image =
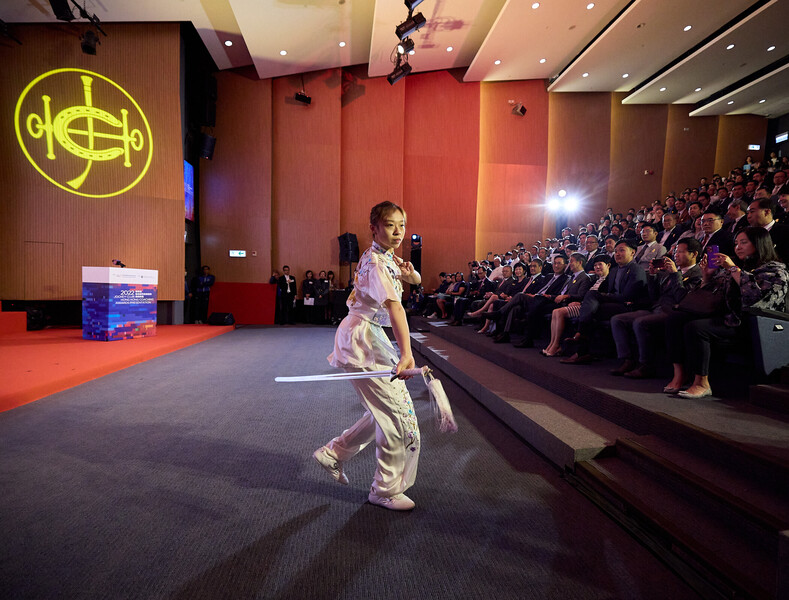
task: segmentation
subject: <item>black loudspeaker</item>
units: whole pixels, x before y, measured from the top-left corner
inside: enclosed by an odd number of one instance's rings
[[[201,158],[209,159],[210,160],[212,159],[216,142],[216,138],[213,136],[203,133],[202,133],[200,137],[200,148],[199,153]]]
[[[421,248],[415,248],[410,250],[410,261],[416,271],[421,273],[422,268],[421,265]]]
[[[54,14],[58,20],[66,21],[70,21],[75,18],[71,10],[70,4],[68,0],[49,0]]]
[[[359,247],[357,237],[355,234],[349,233],[345,233],[337,237],[338,238],[340,249],[340,262],[359,262]]]
[[[232,313],[222,313],[214,312],[209,316],[208,321],[208,325],[221,326],[227,326],[235,324],[235,320]]]

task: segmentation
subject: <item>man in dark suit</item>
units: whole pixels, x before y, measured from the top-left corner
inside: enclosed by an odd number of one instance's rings
[[[732,200],[729,205],[727,211],[723,229],[728,232],[734,237],[749,225],[747,218],[747,214],[748,204],[741,200]]]
[[[662,220],[663,226],[663,231],[658,236],[656,241],[668,251],[676,242],[683,231],[683,228],[677,225],[677,215],[672,213],[665,213]]]
[[[587,364],[593,360],[590,351],[591,335],[595,322],[608,319],[617,314],[641,308],[648,301],[646,272],[634,260],[636,249],[628,240],[619,240],[616,245],[615,252],[616,267],[612,268],[608,277],[610,281],[609,292],[589,291],[581,304],[578,326],[578,332],[575,337],[578,349],[573,356],[561,359],[564,364]]]
[[[283,274],[278,281],[278,288],[279,290],[278,299],[280,303],[280,324],[292,324],[293,320],[292,313],[294,300],[297,293],[297,286],[295,278],[290,275],[290,267],[286,265],[282,268]]]
[[[733,256],[734,249],[733,236],[728,232],[723,229],[723,217],[715,211],[708,210],[701,216],[702,230],[705,236],[701,243],[702,247],[701,250],[702,254],[707,251],[707,247],[717,246],[719,252],[729,256]]]
[[[756,227],[762,227],[768,230],[772,239],[777,254],[782,262],[789,265],[789,225],[784,225],[777,223],[774,219],[772,214],[771,203],[769,199],[764,198],[760,200],[755,200],[749,205],[747,218],[750,225]]]
[[[495,337],[499,343],[509,341],[509,332],[514,318],[525,310],[527,311],[546,294],[558,294],[561,290],[568,277],[565,273],[567,265],[567,258],[561,254],[555,256],[552,264],[553,276],[545,277],[540,281],[541,287],[537,288],[535,283],[521,293],[516,295],[501,308],[483,314],[482,317],[500,322],[506,318],[506,324],[502,333]]]
[[[699,286],[702,280],[702,272],[697,263],[700,251],[700,243],[694,238],[684,238],[678,242],[675,257],[676,263],[667,256],[662,258],[662,266],[649,265],[648,290],[651,308],[617,314],[611,318],[611,329],[616,345],[618,358],[623,360],[622,366],[612,370],[610,374],[639,379],[654,377],[655,371],[657,341],[674,306],[691,290]]]
[[[595,258],[602,255],[606,255],[605,250],[600,244],[598,236],[594,234],[588,234],[585,241],[586,257],[586,264],[585,271],[588,273],[593,273]]]

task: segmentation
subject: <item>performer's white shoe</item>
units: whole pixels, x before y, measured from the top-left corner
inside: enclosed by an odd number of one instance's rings
[[[411,510],[415,507],[415,503],[404,494],[400,494],[390,497],[381,497],[371,491],[368,497],[370,503],[392,510],[401,511]]]
[[[342,463],[329,455],[325,446],[315,451],[313,455],[315,459],[333,478],[337,482],[344,485],[348,485],[349,481],[342,468]]]

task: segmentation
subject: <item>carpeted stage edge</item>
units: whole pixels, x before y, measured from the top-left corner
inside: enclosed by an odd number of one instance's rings
[[[156,336],[109,342],[83,340],[81,328],[56,328],[0,336],[0,370],[3,374],[3,381],[0,393],[0,413],[125,368],[215,337],[233,330],[234,326],[184,325],[158,326]]]

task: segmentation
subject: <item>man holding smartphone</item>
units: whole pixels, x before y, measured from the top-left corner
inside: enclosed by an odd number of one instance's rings
[[[657,242],[657,231],[655,225],[649,223],[645,223],[642,228],[641,232],[641,236],[643,243],[638,249],[635,256],[635,262],[647,271],[650,265],[654,260],[662,258],[666,253],[666,248]]]

